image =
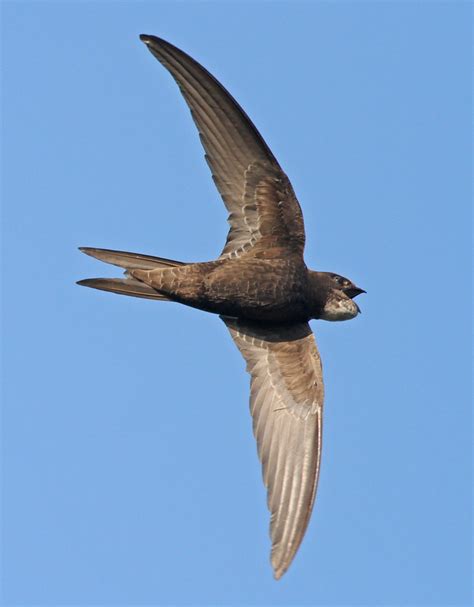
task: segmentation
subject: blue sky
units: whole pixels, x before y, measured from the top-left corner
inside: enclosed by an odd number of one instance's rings
[[[3,2],[3,253],[4,371],[3,428],[3,605],[468,605],[470,601],[470,310],[470,3],[450,2],[24,2]],[[269,566],[268,516],[248,410],[248,380],[241,357],[219,318],[176,305],[121,297],[76,287],[76,279],[117,273],[78,252],[77,246],[109,247],[201,262],[218,256],[227,232],[224,207],[212,184],[193,123],[174,82],[137,39],[140,33],[158,34],[193,55],[223,82],[251,116],[291,179],[305,213],[308,266],[345,274],[369,291],[359,302],[364,313],[351,323],[312,322],[324,362],[326,393],[323,463],[317,501],[307,536],[289,572],[277,584]]]

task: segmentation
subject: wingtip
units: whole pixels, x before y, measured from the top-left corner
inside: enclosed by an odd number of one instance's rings
[[[280,563],[276,562],[275,558],[271,558],[271,563],[273,570],[273,576],[276,581],[280,580],[282,576],[287,572],[288,566],[285,566]]]
[[[140,34],[139,38],[144,44],[148,46],[152,44],[156,45],[161,43],[165,41],[158,37],[157,36],[144,34]]]
[[[148,47],[150,51],[154,50],[158,52],[161,49],[176,49],[176,47],[166,40],[157,36],[153,35],[144,34],[140,34],[139,39]]]

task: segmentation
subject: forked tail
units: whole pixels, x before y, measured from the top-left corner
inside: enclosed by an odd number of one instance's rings
[[[86,254],[99,260],[126,269],[125,278],[95,278],[82,280],[77,282],[79,285],[124,295],[165,301],[169,301],[169,298],[142,282],[128,275],[128,271],[138,269],[149,270],[186,265],[185,263],[168,259],[135,253],[96,248],[80,247],[81,251]]]

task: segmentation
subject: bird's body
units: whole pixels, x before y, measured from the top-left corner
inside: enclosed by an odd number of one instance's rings
[[[310,517],[318,480],[321,449],[322,415],[324,391],[320,358],[308,321],[312,319],[345,320],[355,317],[360,310],[352,298],[363,292],[348,279],[333,273],[308,270],[304,260],[305,233],[302,212],[290,182],[261,136],[243,110],[215,78],[193,59],[169,43],[152,36],[140,36],[152,53],[171,72],[192,112],[215,183],[229,212],[230,229],[224,248],[218,260],[201,263],[186,263],[148,255],[103,249],[81,248],[88,255],[125,269],[125,278],[87,279],[79,284],[107,291],[139,297],[177,302],[220,315],[245,359],[251,378],[251,413],[271,514],[272,562],[276,578],[281,577],[290,564],[301,542]]]
[[[220,260],[213,262],[192,264],[174,268],[150,270],[136,270],[131,272],[132,276],[148,284],[173,300],[205,311],[227,316],[257,321],[272,322],[291,322],[308,320],[311,316],[306,267],[299,260],[290,257],[271,260],[259,260],[252,258]]]

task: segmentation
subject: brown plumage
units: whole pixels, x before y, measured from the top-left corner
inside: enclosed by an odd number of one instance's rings
[[[131,296],[173,301],[221,315],[246,362],[251,378],[250,406],[271,516],[272,564],[277,580],[287,570],[303,538],[311,513],[319,474],[324,390],[320,357],[308,321],[312,319],[343,320],[355,317],[360,310],[352,299],[362,291],[350,281],[334,273],[309,271],[304,262],[305,233],[302,212],[290,182],[270,150],[244,111],[216,79],[193,59],[172,45],[156,37],[142,35],[141,39],[175,79],[191,111],[216,185],[229,212],[230,230],[222,253],[215,262],[185,263],[147,255],[91,248],[81,248],[87,254],[125,269],[125,278],[83,280],[81,285]]]

